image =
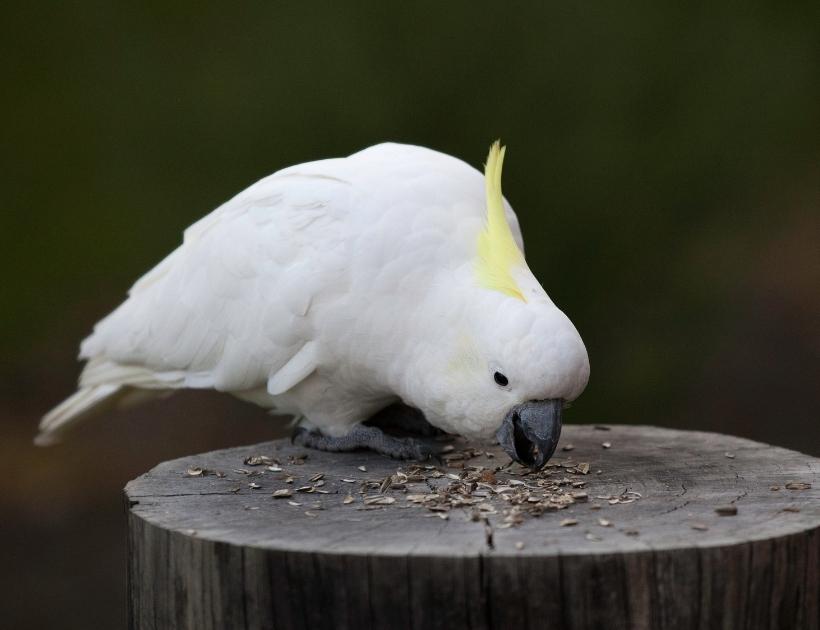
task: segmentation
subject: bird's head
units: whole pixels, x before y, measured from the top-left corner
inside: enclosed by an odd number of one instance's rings
[[[458,323],[454,326],[442,326],[433,347],[428,347],[429,359],[421,376],[427,395],[414,402],[434,425],[458,434],[479,437],[496,436],[502,446],[512,458],[535,469],[541,468],[552,455],[559,440],[563,407],[581,394],[589,379],[589,365],[587,352],[579,334],[567,316],[555,306],[529,269],[507,223],[501,190],[501,172],[504,150],[496,142],[491,149],[486,166],[487,220],[477,239],[475,259],[462,269],[454,299],[449,301],[447,319]]]

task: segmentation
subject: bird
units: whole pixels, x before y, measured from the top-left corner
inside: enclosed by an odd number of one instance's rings
[[[294,440],[303,446],[329,451],[368,449],[399,459],[425,458],[432,449],[415,435],[438,431],[479,439],[495,439],[513,459],[536,470],[554,454],[561,433],[563,409],[586,388],[590,370],[587,349],[571,320],[555,305],[527,265],[518,218],[502,193],[501,180],[505,149],[497,140],[490,148],[483,173],[458,158],[424,147],[397,143],[380,143],[343,158],[324,159],[287,167],[256,182],[184,230],[182,244],[134,284],[124,302],[95,325],[92,334],[81,342],[79,358],[85,362],[76,392],[43,416],[35,442],[41,446],[59,441],[67,429],[83,419],[187,388],[218,390],[295,420]],[[397,435],[370,421],[398,404],[409,412],[396,416],[411,435]]]

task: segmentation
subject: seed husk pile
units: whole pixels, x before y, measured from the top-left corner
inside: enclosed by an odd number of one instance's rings
[[[499,465],[480,465],[471,462],[482,456],[486,457],[485,462],[492,460],[492,453],[470,448],[446,450],[441,457],[443,466],[411,463],[382,479],[367,479],[360,482],[359,499],[345,500],[345,504],[355,503],[359,510],[379,509],[383,506],[424,509],[434,516],[447,519],[453,510],[465,510],[472,520],[486,522],[493,516],[494,526],[499,529],[519,526],[529,518],[538,517],[547,512],[562,510],[575,504],[601,500],[608,504],[631,503],[641,498],[639,493],[626,490],[621,494],[590,496],[586,489],[590,466],[589,462],[553,461],[540,471],[534,472],[511,462]]]
[[[420,509],[446,520],[454,510],[475,521],[484,523],[492,539],[492,528],[502,529],[519,526],[528,519],[538,517],[547,512],[563,510],[577,503],[590,503],[593,510],[608,505],[631,503],[640,499],[641,495],[628,489],[616,495],[591,494],[587,487],[591,467],[589,462],[556,459],[548,463],[542,470],[532,471],[494,453],[471,447],[457,448],[450,443],[441,449],[439,464],[406,463],[384,478],[368,478],[368,468],[363,465],[356,466],[357,473],[332,479],[324,472],[301,476],[297,470],[310,457],[306,452],[280,459],[262,454],[253,454],[242,459],[243,467],[230,471],[248,478],[246,486],[252,490],[270,489],[272,499],[289,499],[288,504],[297,507],[303,505],[293,499],[300,495],[334,495],[338,492],[325,484],[339,482],[341,503],[345,508],[365,511],[388,509]],[[185,476],[194,477],[209,475],[224,477],[224,473],[193,466],[186,470]],[[576,524],[575,518],[565,518],[561,524],[567,526]],[[599,519],[603,527],[609,526],[609,520]],[[274,480],[275,486],[256,482]],[[595,470],[597,476],[603,471]]]

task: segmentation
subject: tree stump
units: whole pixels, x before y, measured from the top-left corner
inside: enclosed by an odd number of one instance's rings
[[[202,454],[165,462],[127,485],[129,536],[129,626],[137,629],[324,628],[408,628],[700,629],[818,628],[820,584],[820,459],[731,436],[639,426],[569,426],[549,467],[534,475],[511,461],[498,447],[454,441],[439,463],[396,462],[368,452],[337,454],[307,451],[284,440]]]

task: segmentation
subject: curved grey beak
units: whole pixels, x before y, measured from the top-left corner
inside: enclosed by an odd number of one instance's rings
[[[541,469],[553,454],[560,438],[563,401],[558,398],[539,401],[531,401],[515,406],[507,413],[501,426],[496,434],[497,441],[514,460],[535,470]]]

